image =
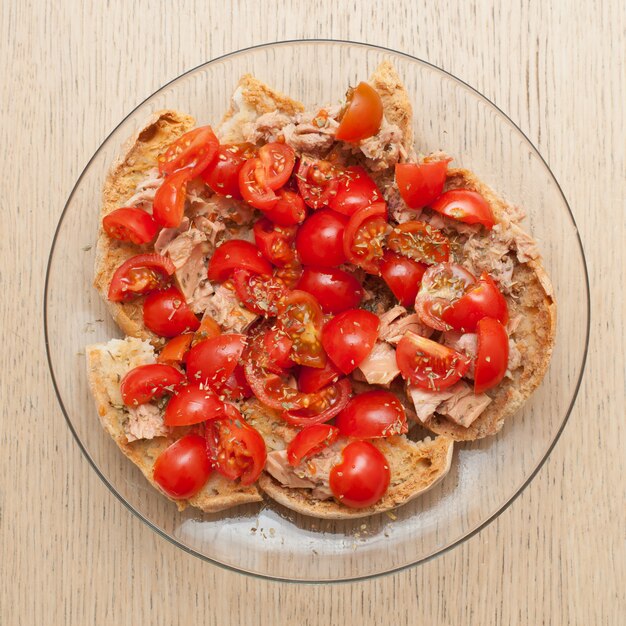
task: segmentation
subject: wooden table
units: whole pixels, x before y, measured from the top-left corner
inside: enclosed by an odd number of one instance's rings
[[[0,137],[4,166],[0,181],[4,238],[0,247],[1,317],[3,331],[0,484],[0,623],[7,626],[53,624],[363,624],[619,624],[625,620],[624,483],[625,449],[624,401],[625,161],[625,14],[618,1],[507,3],[385,1],[373,2],[310,0],[305,3],[203,1],[172,3],[114,1],[53,3],[5,0],[0,7],[2,78]],[[425,565],[381,579],[337,586],[299,586],[261,581],[219,569],[186,554],[153,533],[116,500],[89,467],[64,422],[50,383],[43,347],[42,300],[44,273],[53,231],[65,201],[83,167],[105,136],[129,110],[169,79],[208,59],[255,43],[304,37],[336,37],[387,45],[431,61],[472,84],[516,120],[548,161],[572,206],[586,250],[593,297],[592,340],[584,383],[568,426],[545,466],[519,499],[490,526],[457,549]]]

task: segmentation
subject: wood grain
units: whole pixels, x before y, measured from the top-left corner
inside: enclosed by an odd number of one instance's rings
[[[309,0],[305,20],[298,2],[180,2],[175,10],[157,2],[41,2],[8,0],[0,4],[1,101],[0,136],[4,166],[0,197],[6,234],[0,247],[1,320],[3,329],[0,481],[0,623],[12,626],[38,624],[385,624],[619,624],[626,616],[624,529],[625,472],[624,377],[625,185],[625,11],[617,1],[522,3],[381,1],[376,3]],[[44,274],[54,228],[73,183],[103,138],[131,108],[169,79],[209,58],[256,43],[306,37],[334,37],[389,46],[422,57],[471,83],[516,120],[548,161],[572,206],[586,250],[594,304],[591,347],[583,387],[567,428],[544,468],[520,498],[498,520],[462,546],[425,565],[380,579],[336,586],[299,586],[261,581],[216,568],[186,554],[155,535],[114,498],[86,463],[66,426],[52,390],[44,353],[41,318]]]

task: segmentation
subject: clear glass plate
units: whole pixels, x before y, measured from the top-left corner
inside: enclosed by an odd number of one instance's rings
[[[45,327],[49,364],[61,407],[80,448],[103,481],[130,510],[170,541],[195,555],[223,566],[259,576],[296,581],[339,581],[379,575],[420,563],[460,543],[489,523],[512,502],[538,471],[561,433],[575,400],[584,367],[589,331],[589,293],[584,255],[574,219],[555,178],[534,146],[504,113],[468,85],[432,65],[401,53],[361,44],[333,41],[303,41],[272,44],[240,51],[201,65],[163,87],[127,116],[102,144],[79,178],[60,219],[50,256],[45,295]],[[127,461],[101,428],[86,380],[84,346],[120,335],[91,283],[102,182],[122,144],[154,110],[171,107],[193,114],[200,123],[218,123],[240,74],[248,72],[309,105],[339,101],[348,86],[366,78],[382,59],[391,59],[405,83],[413,103],[417,149],[424,152],[442,149],[455,157],[455,164],[470,168],[507,198],[527,210],[526,227],[539,242],[546,268],[554,283],[559,310],[557,341],[551,364],[542,386],[495,438],[456,446],[452,469],[444,481],[426,495],[390,514],[354,521],[323,521],[297,515],[271,501],[210,516],[191,509],[181,513],[146,482],[137,468]]]

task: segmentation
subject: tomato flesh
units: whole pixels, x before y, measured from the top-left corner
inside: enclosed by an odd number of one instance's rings
[[[177,228],[183,219],[186,196],[186,192],[189,172],[184,169],[175,172],[167,177],[156,191],[153,202],[153,217],[159,226],[169,228]]]
[[[206,386],[201,383],[191,383],[179,388],[172,396],[168,402],[165,413],[164,421],[167,426],[177,426],[192,425],[216,418],[224,415],[224,403]]]
[[[483,318],[477,322],[478,344],[474,376],[474,392],[478,394],[494,387],[500,383],[504,377],[508,366],[509,346],[507,331],[503,324],[497,320],[489,318]]]
[[[380,95],[372,86],[365,82],[361,82],[353,89],[348,92],[348,104],[335,134],[337,140],[349,142],[357,142],[372,136],[379,131],[383,116],[383,105]]]
[[[338,179],[338,183],[336,193],[329,201],[329,207],[333,210],[349,217],[360,209],[382,200],[382,195],[376,184],[363,167],[359,166],[351,166],[342,171]]]
[[[298,166],[296,176],[298,189],[302,198],[307,205],[314,209],[318,209],[328,205],[337,192],[339,171],[333,164],[328,161],[316,160],[303,155]]]
[[[426,223],[417,221],[409,221],[394,227],[387,241],[389,249],[401,255],[431,265],[448,261],[450,251],[449,240],[442,232]]]
[[[429,205],[432,209],[446,216],[459,221],[470,224],[481,224],[489,230],[492,229],[496,222],[493,212],[489,204],[482,195],[476,192],[465,189],[456,189],[445,192]]]
[[[120,392],[125,406],[136,406],[140,404],[144,404],[161,397],[167,393],[173,393],[176,388],[184,382],[186,376],[177,369],[167,364],[147,364],[136,367],[128,372],[122,379],[120,383]]]
[[[277,316],[280,304],[287,294],[287,290],[282,280],[276,278],[272,276],[261,276],[239,269],[234,272],[234,281],[235,289],[240,300],[248,310],[265,317],[272,317]]]
[[[387,211],[385,203],[379,202],[358,210],[351,216],[345,230],[343,243],[344,253],[348,261],[362,268],[366,271],[373,274],[380,274],[380,263],[384,254],[384,245],[391,228],[387,222]]]
[[[125,207],[114,210],[103,218],[103,227],[108,236],[114,239],[133,243],[139,245],[151,242],[156,236],[159,230],[159,226],[151,215],[142,209]]]
[[[278,199],[272,207],[264,211],[264,215],[271,221],[276,224],[282,226],[294,226],[301,223],[305,220],[307,211],[304,201],[297,193],[286,189],[282,189],[278,191]]]
[[[267,356],[267,368],[272,372],[278,374],[282,374],[287,370],[293,367],[295,363],[291,358],[291,350],[294,343],[285,332],[279,329],[273,329],[264,334],[262,342],[264,350]]]
[[[300,368],[298,379],[298,388],[305,393],[313,393],[333,383],[337,382],[342,374],[329,359],[323,368],[315,368],[304,366]]]
[[[296,237],[296,247],[301,263],[305,265],[316,265],[326,267],[331,267],[343,264],[346,260],[343,245],[344,232],[348,221],[347,217],[329,209],[320,209],[309,216],[299,228]]]
[[[263,257],[277,267],[283,267],[295,261],[296,256],[293,244],[296,234],[296,229],[293,227],[277,225],[266,218],[260,218],[254,225],[253,230],[256,244]]]
[[[265,211],[271,209],[277,201],[278,197],[275,192],[267,183],[265,171],[262,161],[258,158],[254,158],[246,161],[239,173],[239,187],[241,195],[245,201],[255,208]]]
[[[303,460],[317,454],[336,441],[339,435],[339,429],[334,426],[327,424],[315,424],[306,427],[297,434],[287,447],[287,457],[289,464],[296,468]]]
[[[447,175],[449,159],[426,161],[420,163],[400,163],[395,166],[395,176],[399,192],[405,203],[411,208],[421,208],[429,205],[442,194]]]
[[[184,296],[177,288],[171,287],[164,290],[150,293],[146,298],[143,305],[143,318],[145,326],[155,334],[165,337],[171,337],[191,331],[197,330],[200,324],[199,320],[186,303]]]
[[[208,279],[215,281],[222,282],[230,278],[236,269],[242,269],[257,274],[263,274],[268,275],[272,273],[272,268],[268,261],[262,256],[258,248],[249,242],[244,240],[237,240],[233,239],[222,243],[215,251],[209,262],[208,271]]]
[[[175,272],[175,267],[169,258],[158,254],[143,254],[132,257],[119,266],[112,277],[108,292],[108,300],[116,302],[128,301],[140,295],[144,295],[167,286],[170,281],[170,276]]]
[[[285,410],[281,415],[282,419],[292,426],[302,427],[327,422],[337,416],[346,407],[351,395],[351,387],[350,382],[346,377],[335,384],[324,388],[313,395],[308,407],[292,410]]]
[[[422,263],[400,255],[388,250],[385,253],[380,268],[381,275],[401,305],[405,307],[410,307],[414,305],[416,297],[420,287],[422,278],[428,266]]]
[[[264,145],[260,148],[258,156],[263,166],[265,183],[271,190],[276,190],[283,186],[289,179],[295,164],[295,151],[285,143],[273,142]]]
[[[218,323],[211,317],[205,313],[202,318],[199,328],[194,333],[191,345],[194,346],[204,340],[219,336],[221,334],[221,329]]]
[[[366,439],[387,437],[407,433],[408,429],[405,411],[402,405],[394,393],[383,390],[373,390],[360,394],[351,399],[347,406],[338,416],[335,423],[341,435]]]
[[[357,279],[350,274],[337,268],[315,267],[305,267],[296,288],[314,295],[325,313],[335,314],[358,306],[364,296],[364,291]]]
[[[189,333],[179,335],[169,340],[158,355],[157,359],[158,363],[175,364],[185,363],[188,351],[189,351],[194,335]]]
[[[191,130],[183,135],[171,144],[163,155],[159,156],[159,170],[161,174],[170,175],[179,171],[183,172],[187,180],[193,179],[209,166],[217,155],[219,142],[209,125]]]
[[[248,340],[245,335],[237,334],[224,334],[203,341],[192,347],[187,356],[187,375],[190,381],[202,383],[214,390],[219,391],[225,382],[234,371],[241,358]]]

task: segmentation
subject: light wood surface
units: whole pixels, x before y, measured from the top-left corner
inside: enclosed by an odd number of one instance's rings
[[[0,141],[4,165],[0,185],[4,235],[0,248],[1,320],[3,333],[0,480],[0,625],[116,624],[430,624],[623,624],[626,615],[624,530],[625,466],[624,384],[625,178],[626,14],[620,2],[608,0],[502,3],[386,1],[230,2],[42,2],[5,0],[0,6]],[[56,402],[45,361],[42,326],[42,293],[48,250],[64,203],[83,167],[105,136],[129,110],[169,79],[209,58],[256,43],[306,37],[334,37],[384,45],[422,57],[469,82],[515,119],[546,158],[571,204],[586,249],[593,301],[592,338],[585,380],[570,421],[549,460],[519,499],[491,525],[463,545],[423,566],[376,580],[333,586],[302,586],[262,581],[213,567],[170,545],[129,513],[108,491],[80,454]]]

